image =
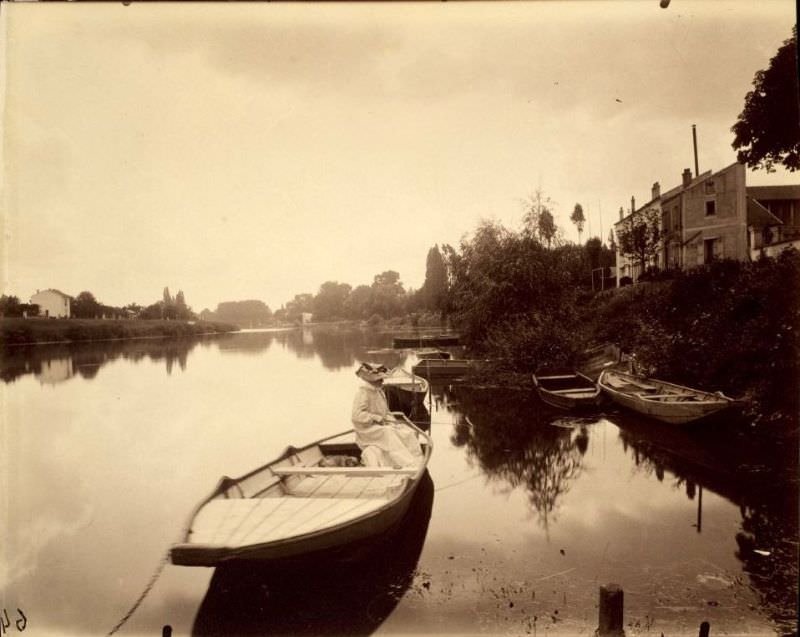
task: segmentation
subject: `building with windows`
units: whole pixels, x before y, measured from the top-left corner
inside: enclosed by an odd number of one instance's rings
[[[757,258],[761,253],[769,257],[790,246],[800,247],[800,186],[747,187],[745,167],[738,162],[716,172],[708,171],[694,177],[688,168],[683,171],[680,185],[662,193],[658,181],[652,187],[650,201],[637,209],[634,200],[627,216],[620,210],[620,220],[613,225],[616,237],[645,217],[658,218],[658,244],[644,267],[654,266],[660,269],[690,268],[724,258],[744,260]],[[625,276],[635,282],[642,273],[642,265],[628,255],[621,254],[618,246],[616,258],[618,286]]]
[[[71,297],[56,289],[49,289],[41,291],[37,290],[36,294],[31,296],[30,303],[35,304],[39,306],[39,316],[59,318],[69,318],[71,315],[70,309]]]

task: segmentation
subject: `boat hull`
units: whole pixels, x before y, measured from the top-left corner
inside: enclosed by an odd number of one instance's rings
[[[598,385],[609,398],[621,406],[641,414],[668,424],[681,425],[706,419],[731,407],[735,401],[719,394],[713,394],[653,379],[641,379],[633,375],[614,371],[606,370],[599,376]]]
[[[473,370],[475,366],[474,361],[468,360],[449,359],[445,360],[424,360],[412,367],[412,372],[416,375],[431,379],[457,378],[465,376]]]
[[[533,380],[540,398],[543,402],[557,408],[565,410],[588,410],[596,408],[601,402],[602,398],[600,388],[590,379],[578,373],[565,373],[556,375],[533,375]]]

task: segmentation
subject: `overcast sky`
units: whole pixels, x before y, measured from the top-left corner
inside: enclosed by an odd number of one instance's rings
[[[36,290],[53,287],[73,295],[87,289],[106,305],[152,304],[168,285],[198,311],[226,300],[261,299],[274,310],[300,292],[315,292],[327,279],[361,285],[383,270],[397,270],[406,287],[418,288],[424,279],[426,253],[433,244],[456,243],[485,217],[519,228],[523,201],[539,187],[556,202],[556,218],[568,240],[578,240],[568,215],[579,201],[590,219],[583,236],[607,234],[620,206],[647,201],[654,180],[666,189],[679,184],[682,169],[693,166],[691,124],[697,124],[700,170],[717,170],[735,162],[731,130],[757,70],[765,68],[796,22],[793,0],[672,2],[666,11],[655,1],[380,4],[7,4],[1,5],[5,33],[5,291],[27,301]],[[748,184],[800,183],[800,174],[748,172]]]

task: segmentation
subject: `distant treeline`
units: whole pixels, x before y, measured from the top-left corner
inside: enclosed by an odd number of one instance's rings
[[[180,338],[212,333],[221,333],[235,331],[236,327],[230,324],[201,321],[191,322],[168,320],[145,321],[89,319],[58,320],[11,318],[2,318],[0,322],[0,345],[14,345],[59,342],[71,342],[139,338]]]

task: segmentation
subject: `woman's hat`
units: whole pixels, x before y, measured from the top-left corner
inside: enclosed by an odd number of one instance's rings
[[[360,378],[369,382],[375,382],[383,379],[388,376],[388,371],[386,367],[382,365],[378,366],[372,365],[368,363],[362,363],[360,367],[356,371],[356,375]]]

